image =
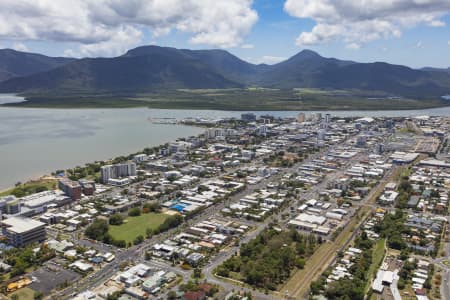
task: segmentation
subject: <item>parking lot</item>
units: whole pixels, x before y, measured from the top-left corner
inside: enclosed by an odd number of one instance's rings
[[[45,295],[49,294],[52,290],[63,285],[67,282],[67,283],[71,284],[81,278],[81,275],[73,271],[65,269],[55,263],[49,262],[42,267],[31,273],[32,278],[33,282],[29,287],[37,291],[42,291]]]

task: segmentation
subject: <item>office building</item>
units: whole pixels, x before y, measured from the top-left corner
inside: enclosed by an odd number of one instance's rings
[[[44,241],[46,237],[45,227],[45,223],[28,218],[15,217],[11,217],[1,222],[2,229],[2,233],[6,238],[9,244],[15,247],[23,247],[37,242],[39,243]]]

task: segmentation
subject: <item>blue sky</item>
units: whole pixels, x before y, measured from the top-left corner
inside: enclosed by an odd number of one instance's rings
[[[182,48],[198,49],[223,48],[245,60],[257,63],[275,63],[291,56],[304,49],[312,49],[324,56],[363,62],[382,61],[416,67],[430,66],[439,67],[450,67],[450,0],[366,0],[363,5],[353,0],[178,0],[167,1],[143,0],[128,1],[124,0],[3,0],[0,4],[0,46],[41,53],[53,56],[116,56],[135,46],[152,44]]]

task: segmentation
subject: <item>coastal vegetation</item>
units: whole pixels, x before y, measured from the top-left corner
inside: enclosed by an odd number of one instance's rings
[[[405,98],[393,98],[382,92],[376,92],[356,90],[303,89],[285,89],[243,88],[236,88],[232,89],[194,89],[170,90],[159,92],[132,94],[113,94],[91,93],[73,94],[29,93],[24,94],[28,101],[17,103],[4,104],[8,106],[25,107],[68,108],[120,108],[143,107],[166,109],[209,109],[237,111],[242,110],[260,110],[264,111],[283,110],[384,110],[420,109],[447,106],[449,102],[438,98],[421,99]]]
[[[54,180],[40,179],[42,180],[35,180],[24,183],[17,183],[14,188],[8,189],[0,192],[0,197],[8,195],[13,195],[17,197],[22,197],[36,193],[56,189],[56,181]]]

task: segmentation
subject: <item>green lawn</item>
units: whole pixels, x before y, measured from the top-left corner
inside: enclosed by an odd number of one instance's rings
[[[109,232],[115,240],[124,240],[128,243],[133,241],[137,236],[141,235],[145,237],[147,228],[155,229],[167,219],[169,215],[157,213],[149,213],[134,217],[128,217],[122,225],[109,225]]]
[[[12,298],[13,295],[17,295],[19,300],[33,300],[35,291],[27,287],[20,289],[8,295],[9,299],[13,299]]]

